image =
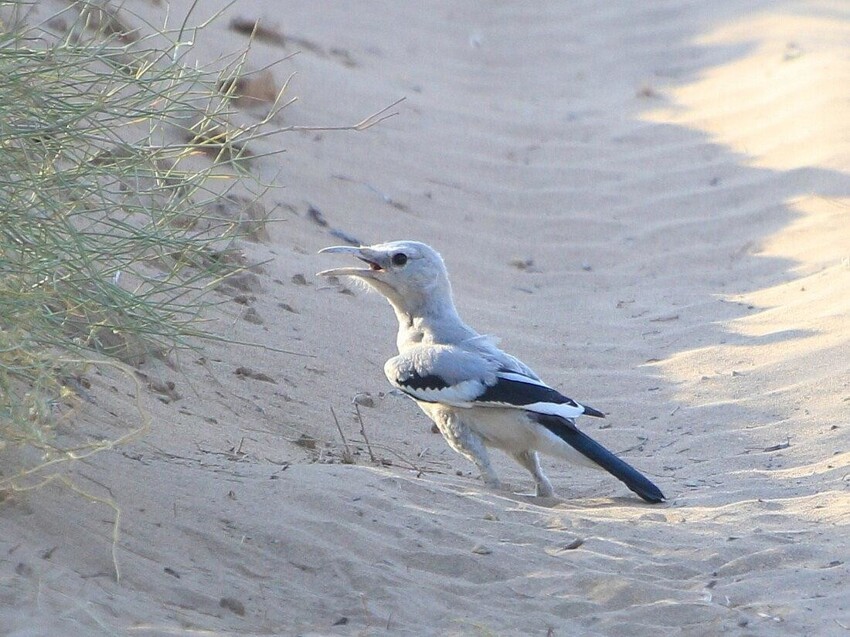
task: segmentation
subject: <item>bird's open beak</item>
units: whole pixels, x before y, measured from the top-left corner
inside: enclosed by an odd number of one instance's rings
[[[316,276],[353,276],[370,279],[375,277],[376,274],[384,271],[384,263],[387,257],[379,252],[366,247],[340,246],[332,246],[320,250],[318,254],[331,253],[338,253],[349,254],[354,256],[368,264],[368,268],[349,267],[337,268],[321,271]]]

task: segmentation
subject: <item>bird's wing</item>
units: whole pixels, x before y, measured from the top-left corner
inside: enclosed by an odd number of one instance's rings
[[[555,390],[536,378],[517,372],[499,369],[495,383],[487,388],[476,400],[476,405],[521,408],[539,414],[558,416],[565,418],[574,418],[583,414],[601,417],[605,415],[597,410],[579,403]]]
[[[511,364],[514,359],[498,351],[491,353],[457,346],[437,345],[420,345],[411,348],[386,362],[385,372],[391,384],[417,400],[464,408],[479,407],[494,407],[524,409],[538,414],[574,418],[583,414],[604,417],[601,412],[578,403],[545,384],[523,365]]]
[[[439,345],[419,345],[408,349],[399,355],[387,361],[384,368],[385,374],[392,385],[417,400],[460,407],[472,407],[477,398],[486,391],[487,387],[495,383],[498,364],[487,358],[455,346]]]

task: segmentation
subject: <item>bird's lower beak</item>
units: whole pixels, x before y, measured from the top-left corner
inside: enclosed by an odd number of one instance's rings
[[[369,267],[365,268],[351,267],[336,268],[322,271],[317,273],[317,276],[354,276],[364,278],[374,278],[375,273],[383,271],[382,260],[379,255],[368,248],[364,247],[342,246],[332,246],[320,250],[318,254],[335,253],[350,254],[367,263]]]

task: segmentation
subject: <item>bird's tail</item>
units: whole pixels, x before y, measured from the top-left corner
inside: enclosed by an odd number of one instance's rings
[[[664,501],[665,497],[658,487],[636,469],[585,434],[578,430],[571,421],[558,416],[535,414],[535,419],[548,430],[563,440],[576,450],[623,482],[630,489],[647,502],[656,503]]]

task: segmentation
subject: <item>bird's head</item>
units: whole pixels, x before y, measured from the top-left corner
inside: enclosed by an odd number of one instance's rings
[[[358,278],[384,295],[400,315],[416,318],[450,309],[454,311],[450,286],[445,266],[440,254],[426,244],[414,241],[395,241],[369,246],[335,246],[322,249],[319,253],[342,253],[352,255],[366,263],[368,267],[350,267],[336,268],[319,272],[317,276],[350,276]]]

